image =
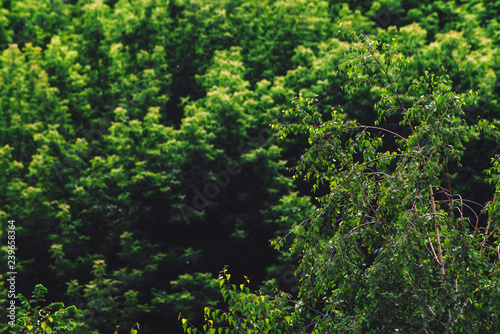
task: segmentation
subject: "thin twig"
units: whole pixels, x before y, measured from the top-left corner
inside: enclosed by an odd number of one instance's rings
[[[482,240],[480,252],[481,253],[483,249],[484,248],[488,238],[488,233],[491,226],[492,216],[490,213],[488,216],[488,220],[487,227],[485,232],[483,242]],[[495,192],[494,197],[491,203],[494,203],[497,195],[497,192]]]
[[[438,257],[440,265],[440,270],[443,277],[444,277],[445,273],[443,256],[442,254],[442,250],[440,238],[438,224],[437,226],[436,214],[435,201],[432,186],[430,186],[430,192],[431,208],[432,210],[435,229],[436,240],[438,249]]]

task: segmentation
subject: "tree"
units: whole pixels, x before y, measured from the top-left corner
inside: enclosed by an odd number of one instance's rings
[[[316,100],[300,96],[293,101],[294,108],[284,112],[294,118],[289,123],[273,125],[282,138],[299,133],[306,133],[310,145],[294,169],[294,178],[310,179],[316,192],[327,189],[326,195],[318,196],[319,208],[307,220],[295,223],[288,235],[294,237],[291,252],[300,257],[296,274],[300,280],[299,292],[293,296],[282,291],[266,294],[259,292],[253,293],[244,285],[231,285],[229,272],[223,271],[220,278],[221,290],[228,305],[227,311],[205,307],[206,324],[203,328],[206,333],[246,333],[263,332],[286,333],[311,333],[464,332],[479,333],[500,331],[500,254],[497,248],[499,233],[499,200],[496,195],[482,208],[462,198],[450,181],[449,168],[460,167],[467,141],[483,134],[500,139],[497,128],[484,120],[468,125],[465,107],[474,103],[477,92],[454,93],[448,76],[440,77],[428,71],[405,85],[403,80],[409,61],[395,51],[390,43],[373,40],[344,28],[342,34],[352,40],[352,48],[347,51],[349,58],[338,66],[351,79],[343,87],[346,94],[354,94],[359,87],[367,85],[381,97],[374,107],[377,117],[373,124],[362,124],[347,118],[341,109],[334,108],[327,114],[318,109]],[[487,180],[499,191],[499,156],[492,159],[493,166],[486,171]],[[198,332],[186,319],[182,319],[185,331],[189,333]],[[282,239],[275,242],[277,249],[282,245]]]

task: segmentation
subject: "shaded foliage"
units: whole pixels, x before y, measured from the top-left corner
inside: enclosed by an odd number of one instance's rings
[[[7,220],[16,219],[17,290],[27,297],[39,282],[48,288],[47,303],[59,301],[76,306],[75,325],[87,332],[126,331],[139,321],[141,332],[182,332],[179,313],[202,327],[203,307],[221,308],[233,304],[218,293],[216,274],[224,267],[238,279],[249,276],[248,297],[279,319],[295,307],[287,293],[301,296],[306,273],[304,261],[295,275],[302,246],[289,237],[280,253],[270,248],[268,240],[283,235],[326,205],[320,197],[330,192],[330,180],[321,181],[328,169],[339,165],[319,164],[309,180],[291,179],[287,166],[315,167],[305,151],[310,133],[298,131],[280,141],[268,124],[300,122],[294,111],[283,117],[281,110],[290,108],[290,99],[300,93],[304,96],[302,111],[311,112],[311,121],[373,124],[379,117],[372,105],[388,92],[379,66],[361,73],[349,66],[341,70],[339,64],[350,65],[358,45],[351,35],[337,35],[339,18],[347,27],[400,52],[402,59],[411,60],[392,87],[401,94],[414,86],[412,96],[432,94],[413,82],[427,73],[420,85],[435,79],[434,91],[478,92],[476,105],[465,99],[464,114],[442,124],[460,128],[447,134],[446,140],[468,138],[454,152],[456,158],[464,151],[460,165],[451,157],[437,184],[426,182],[445,189],[448,178],[454,191],[481,204],[470,207],[479,212],[494,192],[495,184],[486,185],[481,174],[497,151],[496,132],[482,132],[483,119],[494,125],[498,116],[498,4],[493,1],[446,2],[440,1],[357,1],[345,3],[331,1],[177,0],[113,1],[92,0],[14,0],[0,2],[0,165],[1,241],[7,240]],[[376,132],[356,131],[368,150],[390,152],[407,149],[388,133],[380,144]],[[412,131],[399,112],[387,112],[381,122],[388,129],[409,138]],[[419,115],[426,105],[411,97],[402,106]],[[6,290],[5,278],[8,248],[1,246],[2,291]],[[361,249],[368,262],[375,261],[373,251],[384,242],[374,237],[372,249]],[[494,217],[494,204],[489,204],[492,215],[480,215],[478,229],[483,233],[490,216]],[[384,168],[394,173],[399,158],[391,153]],[[357,79],[355,95],[341,89],[349,79]],[[353,164],[364,162],[360,146],[351,153]],[[275,298],[263,300],[249,292],[258,289]],[[346,141],[356,133],[344,132],[338,141]],[[438,202],[446,198],[445,192],[434,191]],[[2,296],[0,303],[2,317],[8,300]],[[472,129],[462,136],[463,125],[462,120]],[[359,182],[370,179],[359,170]],[[318,99],[308,107],[306,96]],[[369,287],[354,285],[361,293]],[[428,197],[424,186],[419,196]],[[322,245],[319,238],[311,251]],[[314,319],[312,312],[303,319]],[[286,328],[287,320],[277,325]]]

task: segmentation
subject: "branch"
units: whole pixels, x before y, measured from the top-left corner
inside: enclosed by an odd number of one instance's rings
[[[488,238],[488,233],[491,226],[492,216],[490,213],[488,216],[488,220],[487,227],[486,229],[484,238],[481,244],[480,253],[482,253],[483,248],[484,248]],[[497,196],[497,192],[495,192],[494,197],[491,203],[495,202],[496,196]]]
[[[404,113],[406,109],[404,106],[399,93],[398,93],[397,89],[394,84],[386,69],[379,60],[375,54],[373,46],[369,43],[370,47],[364,46],[365,48],[375,60],[382,71],[387,78],[389,82],[389,85],[393,87],[394,92],[396,95],[398,101]],[[409,125],[412,132],[414,130],[412,125],[408,122]],[[366,36],[364,38],[368,39]]]
[[[407,141],[407,139],[397,133],[384,128],[374,126],[370,126],[358,125],[360,126],[350,127],[346,127],[347,129],[354,128],[372,129],[383,131],[387,132],[405,141]]]
[[[431,208],[432,210],[435,229],[435,232],[438,250],[438,256],[440,267],[441,274],[444,276],[445,275],[444,262],[442,252],[442,248],[440,238],[439,231],[436,219],[436,212],[434,195],[433,191],[432,186],[430,186],[430,190]]]
[[[429,252],[434,258],[438,264],[440,264],[439,260],[433,246],[432,242],[429,237],[427,240],[429,242],[431,249],[430,251],[424,243],[424,245]]]

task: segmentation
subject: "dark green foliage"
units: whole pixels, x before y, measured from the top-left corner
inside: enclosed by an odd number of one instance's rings
[[[379,101],[373,106],[378,118],[371,124],[363,124],[347,118],[340,110],[334,108],[325,120],[314,99],[304,99],[301,95],[293,101],[294,108],[284,112],[293,117],[291,121],[273,126],[283,138],[296,133],[307,133],[309,146],[294,169],[294,177],[312,181],[314,191],[326,184],[330,193],[318,197],[319,207],[307,220],[296,222],[290,233],[294,238],[291,250],[300,260],[296,273],[300,280],[298,295],[292,295],[276,290],[267,294],[260,292],[252,293],[247,287],[228,284],[231,276],[224,271],[220,276],[221,291],[229,307],[224,311],[210,307],[205,310],[206,324],[202,327],[205,333],[235,333],[272,332],[276,333],[399,332],[468,332],[479,333],[499,331],[499,268],[497,244],[499,235],[496,207],[498,199],[494,197],[480,214],[488,214],[487,226],[482,226],[476,216],[465,214],[469,202],[452,189],[447,166],[460,163],[467,143],[474,136],[487,135],[499,140],[498,129],[486,121],[468,124],[465,118],[464,106],[473,105],[478,93],[458,94],[452,91],[450,79],[425,72],[406,87],[400,82],[409,67],[409,61],[395,51],[391,44],[373,40],[364,35],[357,35],[347,28],[342,32],[353,41],[347,60],[338,66],[350,79],[343,88],[349,94],[358,94],[359,88],[368,83],[379,93]],[[497,187],[497,157],[488,173],[491,183]],[[183,323],[186,333],[200,332],[184,318]],[[395,130],[388,129],[396,118],[399,124]],[[282,247],[282,239],[275,244],[278,249]]]
[[[13,0],[0,2],[0,197],[2,292],[7,271],[6,220],[16,219],[17,290],[26,296],[39,282],[48,288],[47,302],[60,301],[78,308],[71,323],[88,333],[132,332],[139,321],[141,333],[181,333],[180,313],[201,328],[204,306],[237,311],[246,304],[256,317],[281,318],[268,329],[290,332],[287,315],[302,309],[292,328],[300,330],[317,315],[296,305],[316,260],[310,256],[324,243],[322,232],[331,237],[336,234],[327,223],[311,219],[313,212],[343,217],[353,213],[325,205],[324,195],[330,192],[331,178],[340,171],[340,162],[357,167],[348,185],[357,190],[364,183],[376,182],[364,195],[384,194],[379,200],[399,208],[382,212],[387,221],[394,221],[415,195],[427,199],[430,184],[447,189],[453,183],[453,192],[485,205],[496,186],[496,168],[491,169],[492,184],[487,185],[481,173],[497,150],[496,131],[485,125],[498,123],[498,4],[494,1],[447,2],[443,1],[320,1],[92,0]],[[380,43],[374,47],[394,59],[380,58],[394,82],[388,88],[382,68],[373,62],[360,73],[351,51],[360,50],[350,34],[337,35],[339,18],[351,31],[360,31]],[[377,172],[410,175],[423,161],[408,158],[408,148],[422,145],[428,158],[425,182],[416,174],[390,186],[361,168],[367,160],[378,159]],[[431,102],[418,97],[442,94],[441,107],[453,108],[451,92],[478,92],[475,104],[465,98],[464,113],[448,119],[427,111]],[[331,150],[319,133],[300,131],[320,122],[359,128],[340,131],[336,142],[353,146],[350,152],[334,151],[323,161],[325,150]],[[223,267],[239,281],[248,275],[250,283],[223,296],[218,293],[217,274]],[[376,225],[368,239],[373,241],[351,265],[375,261],[375,251],[384,244]],[[479,219],[478,232],[494,231],[496,208],[493,200]],[[373,106],[383,96],[397,93],[409,97],[401,102],[408,112],[402,115],[387,98],[374,113]],[[456,256],[468,256],[473,264],[490,248],[477,255],[477,244],[449,249]],[[299,124],[304,123],[281,141],[268,124]],[[359,123],[395,130],[412,143],[408,147],[389,132],[382,138],[376,128],[364,132]],[[307,248],[291,237],[305,235],[310,224],[318,231]],[[418,193],[393,197],[391,192],[418,182]],[[284,116],[280,111],[290,109],[290,100],[301,92],[300,108]],[[270,247],[269,239],[279,240],[291,230],[279,253]],[[384,289],[407,284],[397,271]],[[354,236],[345,242],[348,249],[357,249],[364,239]],[[370,285],[353,279],[352,285],[362,296]],[[396,254],[394,270],[413,254]],[[445,141],[453,146],[434,156],[436,145]],[[436,191],[438,210],[446,210],[443,193]],[[463,234],[448,231],[443,247]],[[352,78],[357,94],[341,89]],[[368,305],[349,295],[360,312]],[[420,272],[429,282],[436,269]],[[2,318],[8,301],[2,296],[0,304]],[[418,232],[407,237],[419,246]],[[401,301],[415,306],[418,302],[408,297]],[[299,247],[309,250],[311,255],[304,258]],[[292,182],[293,171],[302,173]],[[363,201],[362,194],[349,201]],[[259,290],[264,298],[249,291]],[[448,170],[441,170],[445,158]],[[334,153],[341,155],[331,164]],[[498,293],[489,288],[485,295]],[[308,106],[308,97],[317,99]]]

